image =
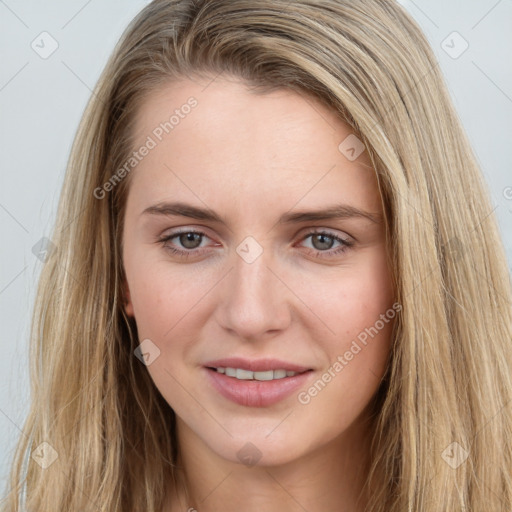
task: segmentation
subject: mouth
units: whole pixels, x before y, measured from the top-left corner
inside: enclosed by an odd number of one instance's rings
[[[207,367],[208,369],[235,379],[249,381],[253,380],[260,381],[270,381],[288,378],[311,371],[313,370],[310,369],[298,372],[284,369],[279,369],[259,371],[252,371],[241,368],[225,367]]]
[[[207,363],[204,367],[208,384],[223,397],[239,405],[250,407],[267,407],[282,401],[300,388],[306,386],[314,373],[313,369],[277,360],[249,360],[237,358],[230,358]]]

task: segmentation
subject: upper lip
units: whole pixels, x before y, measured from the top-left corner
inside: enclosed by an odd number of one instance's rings
[[[277,359],[270,358],[262,359],[248,359],[240,357],[230,357],[207,362],[203,366],[213,368],[224,367],[243,369],[254,372],[259,371],[265,371],[282,369],[299,373],[312,369],[300,365]]]

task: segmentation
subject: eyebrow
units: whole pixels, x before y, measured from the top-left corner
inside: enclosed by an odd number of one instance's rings
[[[365,218],[376,224],[382,223],[383,217],[381,213],[362,210],[350,205],[338,204],[329,207],[317,210],[306,210],[284,213],[279,219],[277,224],[291,224],[309,221],[330,220],[356,218]],[[209,208],[200,208],[181,202],[163,202],[149,207],[144,210],[141,215],[145,214],[169,216],[180,216],[228,225],[225,219]]]

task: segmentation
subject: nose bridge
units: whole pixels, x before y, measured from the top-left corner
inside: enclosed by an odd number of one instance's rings
[[[266,332],[284,328],[289,319],[284,287],[270,269],[274,260],[268,247],[264,248],[254,237],[246,237],[236,248],[236,252],[233,256],[233,268],[227,279],[226,287],[227,291],[222,300],[222,322],[224,327],[237,332],[239,336],[247,338],[256,338]]]
[[[236,248],[236,255],[234,261],[235,267],[232,274],[233,298],[237,304],[242,304],[246,307],[251,308],[255,307],[263,312],[263,308],[268,301],[271,287],[276,285],[272,283],[270,277],[274,277],[267,267],[271,264],[271,256],[269,247],[264,248],[254,237],[248,235]],[[265,294],[267,301],[263,301]],[[252,313],[256,313],[255,309]]]

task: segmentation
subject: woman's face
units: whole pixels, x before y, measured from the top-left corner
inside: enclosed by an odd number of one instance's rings
[[[248,91],[241,81],[218,78],[209,84],[186,81],[175,83],[150,96],[139,111],[135,124],[137,163],[131,172],[123,235],[123,258],[127,281],[127,314],[135,316],[141,347],[137,353],[162,395],[177,414],[179,434],[227,461],[277,464],[292,461],[337,439],[360,421],[386,370],[393,319],[393,289],[386,258],[385,230],[380,196],[367,153],[346,125],[318,101],[284,89],[259,96]]]

